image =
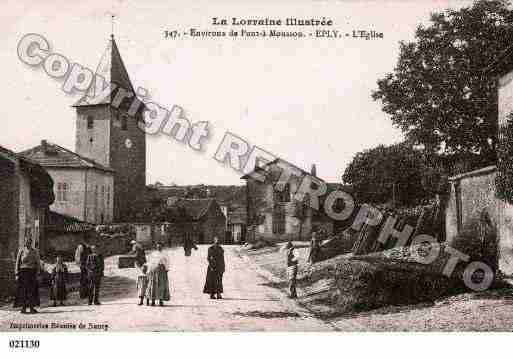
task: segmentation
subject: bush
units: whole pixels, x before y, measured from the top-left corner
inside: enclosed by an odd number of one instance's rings
[[[371,263],[364,261],[351,260],[343,262],[337,267],[336,274],[335,294],[332,299],[341,312],[351,312],[375,309],[381,307],[391,305],[402,305],[413,304],[428,301],[433,301],[439,297],[451,294],[461,290],[459,283],[452,278],[448,278],[440,274],[423,272],[408,268],[401,269],[385,263]]]

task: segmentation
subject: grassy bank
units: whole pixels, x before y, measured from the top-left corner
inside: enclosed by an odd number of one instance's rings
[[[307,262],[308,251],[307,244],[303,242],[295,242],[299,259],[298,289],[300,296],[298,302],[322,318],[331,319],[344,315],[349,315],[391,306],[403,306],[420,304],[432,305],[438,300],[467,292],[460,277],[464,267],[458,266],[450,278],[441,273],[449,256],[442,251],[442,255],[430,265],[419,264],[415,259],[416,252],[411,249],[400,248],[364,256],[341,255],[309,266]],[[280,279],[273,285],[285,291],[287,286],[285,254],[280,246],[242,251],[257,264]],[[504,286],[496,284],[495,288],[501,288]]]

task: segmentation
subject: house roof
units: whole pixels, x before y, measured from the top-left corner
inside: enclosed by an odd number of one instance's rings
[[[177,205],[182,206],[185,210],[187,214],[195,220],[201,219],[202,217],[206,215],[208,211],[210,206],[216,201],[212,197],[207,199],[182,199],[176,203]]]
[[[253,173],[262,174],[263,174],[267,173],[267,170],[271,165],[276,164],[279,162],[285,163],[287,165],[299,171],[304,175],[308,175],[321,181],[326,182],[323,180],[315,175],[313,175],[307,171],[281,158],[277,158],[261,166],[257,166],[253,171],[248,173],[241,177],[241,179],[246,179],[250,178]]]
[[[207,214],[212,205],[218,205],[217,202],[214,198],[200,199],[193,199],[172,197],[171,200],[167,204],[166,209],[163,215],[159,217],[161,220],[165,220],[171,222],[181,221],[200,220]]]
[[[102,98],[94,94],[96,81],[100,75],[105,80],[105,84],[110,85],[114,84],[124,89],[135,96],[135,92],[127,71],[114,38],[113,35],[108,43],[106,48],[100,60],[95,72],[95,76],[87,93],[78,101],[72,107],[76,107],[98,105],[110,104],[115,94],[114,88],[111,92],[110,90],[110,95]]]
[[[0,155],[13,163],[18,162],[21,170],[27,174],[30,180],[31,191],[30,192],[32,202],[33,200],[34,205],[43,207],[51,205],[55,199],[53,191],[53,181],[51,177],[45,169],[35,161],[33,161],[4,147],[0,146]]]
[[[108,172],[115,172],[112,168],[100,164],[93,160],[78,154],[58,145],[43,140],[40,145],[19,153],[21,155],[47,168],[92,168]]]
[[[251,178],[253,173],[256,173],[262,175],[267,175],[267,168],[273,164],[275,164],[279,161],[300,171],[302,175],[308,175],[319,180],[320,181],[326,183],[328,192],[335,191],[333,190],[340,189],[346,191],[350,190],[349,186],[343,186],[342,184],[333,182],[327,182],[315,175],[313,175],[307,171],[287,161],[280,158],[276,158],[275,160],[269,162],[264,165],[259,167],[255,167],[253,171],[241,177],[241,179],[247,179]]]
[[[497,167],[494,165],[485,167],[472,171],[456,175],[449,178],[449,181],[456,181],[460,180],[464,178],[473,177],[484,175],[497,171]]]

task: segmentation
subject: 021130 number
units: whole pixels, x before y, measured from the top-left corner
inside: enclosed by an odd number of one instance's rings
[[[26,349],[35,348],[39,348],[40,344],[39,340],[10,340],[9,343],[9,347],[12,348],[28,348]]]

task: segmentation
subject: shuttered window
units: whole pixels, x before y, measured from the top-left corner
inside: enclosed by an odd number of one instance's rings
[[[275,234],[284,234],[285,232],[285,212],[283,207],[279,205],[278,205],[274,207],[273,214],[272,227],[274,235]]]

